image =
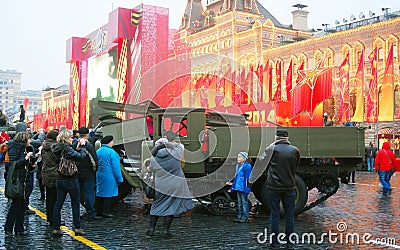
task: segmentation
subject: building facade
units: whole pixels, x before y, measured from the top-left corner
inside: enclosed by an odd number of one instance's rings
[[[15,96],[19,94],[21,90],[21,79],[22,73],[19,72],[15,70],[0,70],[0,109],[7,115],[11,116],[12,114],[13,113],[8,114],[5,111],[10,108],[15,104]]]
[[[332,68],[333,72],[332,96],[323,102],[319,107],[318,118],[322,117],[322,112],[326,112],[337,125],[341,120],[340,115],[341,84],[342,78],[338,69],[348,55],[349,97],[349,114],[348,120],[358,122],[371,127],[370,133],[375,141],[377,130],[388,126],[395,127],[400,116],[398,111],[400,107],[399,50],[400,17],[397,12],[390,13],[386,12],[380,16],[372,14],[368,17],[342,24],[332,28],[326,25],[324,30],[310,30],[307,26],[307,12],[302,5],[296,5],[297,9],[293,11],[293,24],[283,25],[275,18],[256,0],[218,0],[210,1],[204,6],[201,0],[188,0],[177,39],[188,44],[191,49],[192,74],[216,74],[227,69],[239,70],[232,62],[236,62],[247,69],[260,65],[270,64],[273,70],[272,88],[263,91],[276,93],[278,74],[284,90],[290,65],[292,77],[291,82],[295,87],[299,66],[304,67],[305,71],[313,72],[320,65],[326,68]],[[379,93],[379,104],[393,102],[393,116],[388,119],[380,119],[379,125],[366,123],[367,119],[366,105],[372,65],[368,57],[375,49],[377,53],[376,67],[377,71],[377,89]],[[392,78],[393,100],[386,100],[383,91],[386,75],[385,70],[388,64],[388,57],[391,48],[393,48]],[[364,67],[362,80],[364,84],[363,91],[359,92],[357,82],[360,78],[356,75],[362,52],[364,56]],[[257,90],[258,86],[254,84],[253,91],[249,95],[257,102],[270,103],[269,98],[258,98],[262,90]],[[290,121],[295,121],[297,117],[282,117],[285,122],[279,121],[285,125],[294,125]],[[203,56],[208,54],[217,54],[218,58]],[[276,70],[279,63],[281,69],[279,75]],[[264,113],[264,118],[273,116]],[[268,113],[274,112],[271,108]],[[390,121],[389,125],[384,122]],[[357,98],[362,99],[360,103]]]
[[[43,128],[50,130],[51,129],[58,129],[62,126],[66,126],[68,123],[68,113],[70,106],[70,90],[68,85],[62,85],[56,88],[48,88],[42,91],[41,95],[42,107],[41,105],[42,113],[35,115],[34,120],[34,129]]]

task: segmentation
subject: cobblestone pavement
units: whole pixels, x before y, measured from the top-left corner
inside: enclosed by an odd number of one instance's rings
[[[149,249],[256,249],[267,248],[267,244],[259,241],[264,239],[262,234],[269,225],[267,215],[253,216],[251,223],[239,224],[231,222],[235,215],[227,216],[214,216],[201,206],[197,206],[190,214],[174,219],[171,230],[174,236],[168,240],[159,236],[163,221],[159,221],[155,236],[151,238],[144,236],[148,226],[149,216],[142,216],[141,191],[137,190],[115,209],[113,219],[101,219],[93,221],[82,221],[82,227],[86,233],[85,237],[76,237],[71,233],[72,221],[69,200],[64,204],[63,215],[66,225],[63,229],[64,237],[55,239],[51,235],[51,229],[45,221],[42,214],[45,210],[44,202],[38,200],[38,187],[36,187],[31,197],[31,205],[37,214],[26,216],[25,226],[29,234],[24,236],[5,238],[3,229],[0,236],[0,249]],[[382,249],[391,247],[363,243],[363,238],[368,232],[371,236],[368,240],[389,240],[395,239],[400,249],[400,211],[399,207],[400,193],[400,174],[392,178],[393,194],[387,198],[381,196],[378,178],[376,173],[357,172],[356,178],[357,184],[341,184],[338,192],[322,204],[296,217],[295,222],[295,231],[300,237],[299,243],[295,245],[295,249]],[[3,178],[0,182],[0,223],[3,228],[8,207],[7,199],[3,196],[4,188]],[[313,233],[320,243],[308,244],[308,236]],[[357,234],[360,238],[360,244],[356,244],[356,238]],[[283,221],[281,221],[281,231],[283,228]],[[320,237],[325,233],[322,241]],[[329,232],[331,236],[329,241]]]

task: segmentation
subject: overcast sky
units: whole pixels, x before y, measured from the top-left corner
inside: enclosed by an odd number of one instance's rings
[[[66,40],[73,36],[84,37],[108,22],[108,13],[118,7],[132,8],[141,3],[165,7],[169,7],[170,17],[170,28],[178,28],[187,0],[98,0],[68,0],[64,1],[44,0],[0,0],[1,27],[0,32],[0,70],[13,69],[22,73],[22,89],[41,89],[46,86],[56,87],[60,85],[69,83],[69,66],[65,63],[66,45]],[[382,14],[381,7],[389,7],[393,11],[400,10],[400,0],[337,0],[333,1],[319,0],[258,0],[262,5],[283,24],[292,24],[291,6],[298,3],[308,5],[309,17],[309,28],[322,28],[321,23],[330,23],[332,27],[336,20],[349,19],[353,13],[357,18],[362,11],[367,18],[370,9],[377,14]],[[203,0],[204,5],[207,0]]]

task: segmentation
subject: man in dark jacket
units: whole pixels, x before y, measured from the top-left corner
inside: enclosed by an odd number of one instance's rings
[[[80,186],[80,198],[81,204],[86,208],[86,214],[81,218],[91,220],[96,218],[96,214],[94,205],[95,197],[94,192],[94,188],[96,173],[98,165],[98,160],[96,152],[94,147],[91,143],[85,143],[86,147],[87,153],[86,157],[81,161],[77,163],[79,171],[78,172],[78,178]],[[81,127],[78,132],[81,140],[85,140],[87,142],[89,137],[89,130],[85,127]],[[73,144],[73,147],[76,147],[76,144]]]
[[[266,183],[269,195],[268,204],[271,211],[270,220],[272,240],[271,245],[273,247],[279,247],[279,243],[286,243],[289,248],[293,245],[289,240],[289,236],[294,232],[294,218],[295,196],[295,188],[296,184],[295,179],[295,171],[299,164],[300,160],[300,153],[298,147],[292,146],[288,139],[288,131],[284,129],[278,129],[276,132],[276,141],[266,148],[264,153],[261,157],[261,159],[271,157],[267,169],[267,178]],[[278,242],[280,211],[280,204],[281,200],[283,205],[285,216],[285,235],[284,242]]]

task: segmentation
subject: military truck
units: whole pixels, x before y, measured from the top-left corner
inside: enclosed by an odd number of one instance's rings
[[[121,168],[126,182],[125,187],[144,187],[145,183],[141,179],[144,170],[150,159],[150,151],[156,140],[162,137],[165,131],[171,130],[179,135],[178,141],[185,146],[184,158],[185,162],[183,169],[193,196],[217,214],[222,214],[230,211],[236,207],[236,200],[228,191],[230,187],[225,184],[234,177],[237,154],[241,151],[247,151],[253,164],[252,191],[257,199],[265,204],[268,199],[265,182],[267,161],[258,159],[266,147],[274,141],[277,125],[261,127],[247,127],[246,122],[246,115],[239,115],[215,112],[200,108],[151,108],[143,106],[125,105],[123,111],[137,114],[134,118],[102,127],[103,135],[110,134],[114,136],[114,147],[118,152],[122,152]],[[315,206],[333,195],[339,188],[339,178],[345,178],[349,172],[355,169],[357,165],[363,162],[364,152],[364,129],[356,127],[288,127],[291,143],[300,149],[301,161],[296,171],[296,196],[295,213],[299,214]],[[146,116],[151,116],[153,120],[153,140],[149,140],[148,131],[146,125]],[[308,201],[308,192],[315,188],[320,192],[319,198],[313,201]],[[120,110],[123,105],[104,102],[99,102],[104,108]]]

